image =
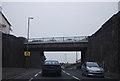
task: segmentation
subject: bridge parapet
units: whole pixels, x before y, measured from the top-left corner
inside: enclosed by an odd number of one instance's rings
[[[72,37],[55,37],[41,38],[30,38],[28,42],[31,43],[48,43],[61,42],[88,42],[88,36],[76,36]]]

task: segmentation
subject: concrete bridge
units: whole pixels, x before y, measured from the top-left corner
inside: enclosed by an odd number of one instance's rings
[[[33,67],[31,66],[36,67],[40,67],[40,64],[42,64],[37,61],[40,60],[41,55],[42,56],[44,56],[44,51],[81,51],[81,61],[84,62],[84,58],[83,58],[87,52],[88,44],[88,36],[80,36],[78,37],[58,37],[42,38],[33,38],[28,41],[29,42],[24,43],[24,49],[26,52],[28,46],[28,50],[32,53],[31,54],[30,58],[31,60],[30,66]]]
[[[80,37],[76,36],[78,37],[57,37],[43,38],[34,38],[30,39],[28,43],[25,43],[24,42],[25,47],[25,51],[27,48],[27,44],[28,44],[29,51],[40,51],[38,50],[47,51],[79,51],[86,50],[88,46],[88,36],[78,36]]]

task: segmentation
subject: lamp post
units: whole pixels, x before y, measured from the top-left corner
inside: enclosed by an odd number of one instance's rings
[[[28,17],[28,27],[27,38],[27,50],[28,52],[28,48],[29,36],[29,31],[30,23],[30,19],[33,19],[33,17]]]
[[[32,17],[28,17],[28,25],[27,38],[27,55],[25,56],[26,58],[26,69],[28,68],[28,64],[29,54],[28,56],[29,52],[29,45],[28,47],[29,39],[29,30],[30,24],[30,20],[34,18]]]

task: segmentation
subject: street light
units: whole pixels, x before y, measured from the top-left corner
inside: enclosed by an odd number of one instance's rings
[[[28,52],[28,48],[29,36],[29,31],[30,23],[30,19],[33,19],[33,17],[28,17],[28,27],[27,38],[27,50]]]
[[[28,26],[27,39],[27,49],[26,62],[26,70],[28,67],[28,60],[30,55],[28,43],[29,43],[29,30],[30,24],[30,20],[34,18],[32,17],[28,17]]]

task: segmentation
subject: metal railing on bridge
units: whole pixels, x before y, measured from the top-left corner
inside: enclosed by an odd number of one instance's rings
[[[88,36],[76,36],[72,37],[55,37],[41,38],[30,38],[28,42],[31,43],[47,43],[60,42],[88,42]]]

